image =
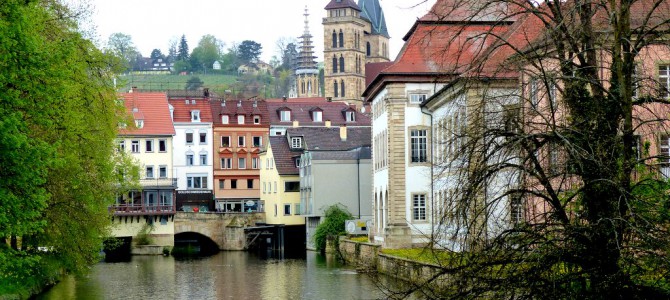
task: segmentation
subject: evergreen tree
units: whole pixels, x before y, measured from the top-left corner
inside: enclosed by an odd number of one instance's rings
[[[187,41],[185,37],[185,35],[182,35],[178,48],[177,55],[177,60],[180,61],[189,61],[190,56],[189,53],[189,49]]]

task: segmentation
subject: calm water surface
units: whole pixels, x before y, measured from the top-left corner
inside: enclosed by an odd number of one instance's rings
[[[333,259],[328,259],[314,252],[307,252],[306,258],[296,259],[263,259],[254,254],[245,252],[221,252],[213,256],[194,259],[176,259],[172,257],[152,256],[134,256],[130,262],[108,263],[100,263],[94,266],[91,273],[84,278],[67,277],[60,283],[41,295],[37,299],[280,299],[384,299],[385,295],[368,275],[358,273],[354,270],[343,266]]]

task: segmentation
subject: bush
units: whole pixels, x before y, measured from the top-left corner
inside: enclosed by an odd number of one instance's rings
[[[323,252],[325,250],[328,237],[335,237],[345,234],[345,221],[348,220],[353,219],[352,215],[346,209],[340,205],[334,205],[327,208],[325,212],[325,219],[317,228],[314,239],[316,249]],[[335,238],[335,245],[336,247],[339,240]]]

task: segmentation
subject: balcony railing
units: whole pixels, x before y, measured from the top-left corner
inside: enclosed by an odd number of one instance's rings
[[[117,204],[110,206],[109,210],[115,214],[113,215],[121,215],[125,216],[130,215],[170,215],[175,214],[175,205],[172,204],[168,205],[148,205],[126,204]]]
[[[144,178],[139,180],[140,185],[144,188],[151,187],[172,187],[176,188],[177,186],[177,179],[175,178]]]

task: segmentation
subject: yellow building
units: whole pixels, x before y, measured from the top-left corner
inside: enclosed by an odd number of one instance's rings
[[[305,225],[305,218],[301,215],[300,198],[300,191],[299,160],[302,151],[292,151],[286,136],[272,136],[266,151],[262,152],[260,156],[262,167],[260,171],[261,185],[261,201],[264,202],[266,217],[266,223],[273,225]]]

